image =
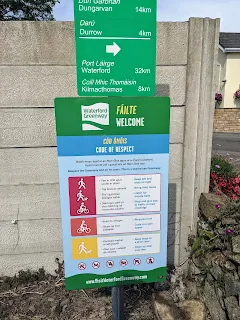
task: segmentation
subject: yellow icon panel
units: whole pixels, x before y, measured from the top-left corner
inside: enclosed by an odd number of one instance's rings
[[[82,238],[78,239],[72,239],[72,257],[74,260],[87,259],[97,258],[98,256],[97,238]]]

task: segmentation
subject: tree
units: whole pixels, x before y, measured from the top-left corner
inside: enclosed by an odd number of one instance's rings
[[[53,8],[57,2],[58,4],[60,0],[0,0],[0,21],[23,20],[39,21],[46,20],[50,21],[54,20],[53,13]]]

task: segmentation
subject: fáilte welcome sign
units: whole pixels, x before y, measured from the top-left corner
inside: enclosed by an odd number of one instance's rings
[[[105,98],[56,98],[55,103],[59,172],[64,252],[66,287],[70,290],[141,283],[165,281],[166,275],[168,208],[168,178],[169,142],[170,98],[161,97],[137,97],[133,98],[119,97]]]

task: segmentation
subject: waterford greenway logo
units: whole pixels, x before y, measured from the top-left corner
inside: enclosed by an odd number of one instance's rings
[[[81,106],[82,120],[82,129],[83,131],[96,130],[103,130],[105,126],[109,126],[109,104],[105,103],[98,103],[88,106]]]

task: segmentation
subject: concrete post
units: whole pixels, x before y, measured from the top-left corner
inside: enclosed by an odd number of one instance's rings
[[[195,232],[196,228],[198,213],[198,203],[201,192],[208,192],[211,153],[214,111],[214,95],[216,87],[217,61],[219,34],[219,19],[213,20],[208,18],[204,19],[195,19],[191,18],[189,22],[189,39],[188,56],[187,77],[186,100],[185,123],[183,161],[182,208],[180,239],[180,263],[184,262],[189,254],[186,251],[188,240],[188,235]]]

